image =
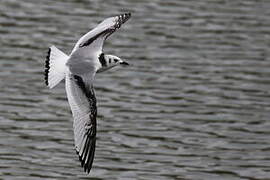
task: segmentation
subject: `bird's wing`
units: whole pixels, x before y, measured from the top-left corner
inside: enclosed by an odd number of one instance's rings
[[[68,100],[70,105],[74,120],[73,124],[74,132],[75,148],[81,162],[81,164],[85,171],[89,173],[92,166],[95,151],[96,135],[96,118],[97,114],[96,99],[94,91],[92,84],[92,79],[95,73],[91,73],[84,76],[79,76],[70,73],[66,75],[66,89]]]
[[[131,16],[131,13],[126,13],[120,15],[108,18],[102,21],[97,27],[90,31],[79,39],[74,48],[71,54],[75,52],[77,50],[84,47],[91,46],[93,47],[90,47],[96,49],[96,51],[101,51],[103,46],[104,40],[107,38],[114,32],[121,27],[121,25],[127,21]]]
[[[95,28],[86,34],[81,38],[79,40],[76,44],[67,62],[67,67],[68,65],[69,69],[73,74],[80,75],[88,73],[90,71],[96,71],[97,69],[94,60],[101,54],[103,45],[105,39],[115,31],[120,28],[120,26],[124,23],[129,19],[131,15],[130,13],[125,13],[127,14],[122,14],[114,17],[108,18],[106,19],[102,22]]]

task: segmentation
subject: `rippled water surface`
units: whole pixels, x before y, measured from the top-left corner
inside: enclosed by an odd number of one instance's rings
[[[224,180],[270,180],[270,44],[270,0],[206,0],[202,1],[192,0],[188,1],[180,0],[168,1],[160,0],[120,1],[54,0],[0,0],[0,7],[0,146],[0,179],[34,179],[90,179],[145,179]],[[132,12],[132,18],[106,42],[105,52],[115,54],[131,63],[129,68],[117,68],[97,76],[95,84],[98,103],[98,127],[96,155],[91,175],[86,175],[81,167],[74,149],[73,142],[72,116],[68,105],[63,82],[53,90],[46,89],[43,79],[44,64],[47,48],[52,44],[69,54],[78,38],[105,18],[126,11]]]

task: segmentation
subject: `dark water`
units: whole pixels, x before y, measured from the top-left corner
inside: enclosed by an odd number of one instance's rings
[[[144,1],[104,1],[70,0],[66,1],[40,0],[0,0],[0,7],[0,138],[0,179],[22,180],[55,179],[116,179],[146,179],[225,180],[270,180],[270,22],[270,0],[210,0],[200,1],[194,0],[186,1],[182,0],[168,1],[158,0]],[[132,19],[126,24],[106,42],[105,52],[118,55],[132,64],[128,69],[118,68],[97,76],[95,84],[99,110],[98,125],[98,137],[95,161],[91,174],[87,176],[82,170],[73,146],[73,134],[71,113],[67,101],[63,83],[52,90],[46,89],[43,79],[43,70],[47,47],[53,44],[65,52],[69,54],[78,38],[105,18],[126,11],[132,12]]]

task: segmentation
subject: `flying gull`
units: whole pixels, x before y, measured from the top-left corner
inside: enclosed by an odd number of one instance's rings
[[[93,86],[93,81],[96,74],[102,72],[119,65],[125,66],[129,64],[116,56],[104,54],[103,49],[104,41],[124,23],[131,17],[131,13],[126,13],[117,16],[108,18],[101,22],[97,27],[90,31],[79,39],[69,56],[58,49],[54,46],[50,46],[45,65],[45,82],[48,87],[51,88],[55,87],[62,79],[65,79],[65,86],[68,100],[72,113],[74,121],[73,122],[74,134],[75,148],[85,172],[89,173],[92,166],[95,152],[96,136],[96,120],[97,112],[96,99]]]

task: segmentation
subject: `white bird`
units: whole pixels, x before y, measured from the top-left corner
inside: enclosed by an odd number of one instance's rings
[[[96,73],[102,72],[118,65],[128,65],[128,63],[113,55],[107,55],[103,53],[103,47],[104,41],[124,23],[131,17],[131,13],[127,13],[108,18],[101,22],[97,27],[90,31],[79,39],[69,56],[58,49],[54,46],[50,46],[45,65],[45,82],[48,87],[51,88],[55,87],[62,79],[65,79],[65,86],[69,104],[71,109],[74,121],[73,122],[74,134],[75,148],[85,172],[89,173],[92,167],[95,152],[96,134],[96,118],[97,114],[96,99],[93,86],[93,81]]]

